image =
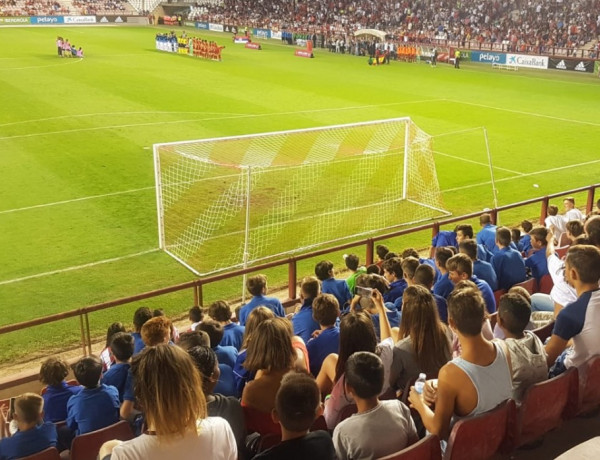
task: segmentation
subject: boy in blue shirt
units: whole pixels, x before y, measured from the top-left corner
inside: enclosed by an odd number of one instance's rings
[[[331,294],[335,296],[342,310],[346,309],[353,297],[345,280],[338,280],[334,278],[333,263],[329,261],[320,261],[315,267],[315,274],[321,282],[321,292]]]
[[[152,319],[152,314],[151,310],[147,307],[140,307],[135,311],[133,321],[135,332],[131,334],[133,337],[135,342],[134,349],[134,355],[138,354],[145,346],[141,336],[141,331],[142,327],[148,320]]]
[[[120,332],[114,335],[111,341],[111,349],[116,361],[102,377],[101,383],[114,386],[118,390],[120,402],[123,402],[123,398],[128,380],[128,374],[130,366],[130,362],[134,349],[134,338],[129,334]],[[128,383],[131,385],[131,378]]]
[[[223,326],[223,337],[219,345],[224,346],[233,346],[238,351],[241,349],[245,327],[231,321],[232,313],[231,309],[227,302],[220,300],[210,305],[208,312],[209,316]]]
[[[498,289],[498,282],[496,274],[491,264],[485,261],[477,259],[477,243],[471,239],[466,239],[459,243],[459,252],[467,255],[473,261],[473,274],[479,278],[487,282],[492,290],[495,291]]]
[[[498,281],[498,288],[508,290],[514,285],[526,280],[526,273],[524,260],[518,251],[510,247],[511,241],[511,230],[505,227],[499,227],[496,232],[496,244],[498,249],[494,254],[491,260],[491,264],[495,271]]]
[[[525,266],[531,270],[532,277],[534,277],[539,285],[541,278],[549,273],[546,254],[548,229],[544,227],[536,227],[530,231],[530,238],[531,246],[534,252],[525,260]]]
[[[65,379],[69,372],[68,364],[60,358],[50,357],[42,363],[40,370],[40,381],[47,386],[42,397],[44,401],[44,421],[51,422],[58,422],[66,420],[67,416],[67,403],[70,398],[81,391],[82,387],[78,385],[68,385]]]
[[[448,277],[448,272],[446,268],[446,263],[454,254],[453,250],[448,247],[436,248],[435,257],[436,268],[440,271],[441,275],[435,283],[433,289],[433,293],[446,299],[453,290],[454,286]]]
[[[56,447],[57,443],[57,434],[55,425],[50,422],[43,422],[43,400],[41,396],[33,393],[26,393],[17,397],[14,402],[14,413],[11,418],[17,423],[18,430],[13,436],[9,437],[6,428],[7,426],[3,411],[0,411],[1,436],[4,438],[0,440],[0,459],[5,460],[10,460],[17,459],[32,455],[51,447]]]
[[[69,399],[67,406],[67,427],[77,435],[83,434],[109,426],[119,421],[119,413],[120,403],[118,390],[114,387],[99,383],[102,370],[102,362],[97,356],[89,356],[81,359],[73,366],[73,371],[78,382],[84,386],[83,390]]]
[[[238,356],[238,352],[236,348],[232,346],[224,346],[220,345],[224,335],[223,326],[219,323],[213,320],[205,320],[195,329],[198,331],[203,331],[207,333],[210,339],[210,346],[214,351],[217,356],[219,364],[225,364],[233,369]]]
[[[312,276],[303,278],[301,285],[301,297],[302,303],[297,310],[292,319],[294,334],[302,338],[305,343],[309,341],[314,331],[319,330],[319,325],[313,318],[313,314],[312,305],[314,300],[320,293],[320,285],[318,279]]]
[[[403,293],[407,286],[407,282],[403,279],[402,260],[395,256],[394,258],[386,259],[382,265],[384,278],[389,282],[389,290],[383,294],[384,302],[394,303],[397,298],[402,297]]]
[[[447,323],[447,304],[446,299],[432,292],[432,288],[434,284],[435,272],[429,265],[421,264],[416,269],[414,277],[414,284],[422,286],[431,292],[435,300],[441,322]]]
[[[448,259],[446,266],[450,280],[455,285],[464,280],[470,280],[476,285],[484,300],[488,313],[492,314],[496,312],[496,303],[494,294],[487,282],[480,279],[473,275],[473,264],[469,256],[465,254],[458,254]],[[510,239],[510,230],[508,234]]]
[[[336,324],[340,314],[339,305],[336,298],[330,294],[321,294],[314,299],[312,309],[312,314],[315,321],[317,321],[320,327],[320,332],[316,337],[309,340],[306,345],[309,357],[310,369],[311,374],[316,377],[320,370],[324,360],[330,353],[338,353],[339,347],[339,328]]]
[[[482,228],[477,234],[476,239],[477,243],[484,245],[487,250],[495,254],[498,248],[496,245],[496,237],[497,227],[492,222],[491,215],[487,213],[480,215],[480,224]],[[510,229],[509,232],[509,243],[505,245],[507,246],[510,244]]]
[[[264,306],[272,310],[275,315],[280,317],[284,317],[285,313],[282,305],[279,299],[265,296],[267,289],[267,277],[261,274],[247,278],[246,288],[253,297],[251,300],[240,309],[240,315],[239,319],[240,325],[244,326],[249,315],[252,310],[260,306]]]

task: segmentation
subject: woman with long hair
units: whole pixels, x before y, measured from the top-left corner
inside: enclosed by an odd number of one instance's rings
[[[190,460],[198,458],[220,460],[237,460],[237,450],[234,436],[227,421],[219,417],[207,417],[207,406],[202,387],[202,379],[191,357],[179,347],[160,344],[152,347],[147,347],[132,361],[131,368],[134,379],[134,390],[136,398],[145,415],[147,431],[139,437],[116,445],[112,451],[111,460],[161,460],[167,458],[175,458],[179,460]]]
[[[322,395],[331,395],[326,397],[324,415],[328,427],[331,431],[339,422],[342,409],[353,403],[351,397],[344,392],[344,374],[346,362],[353,353],[360,351],[365,351],[377,354],[382,360],[384,367],[384,385],[381,395],[389,391],[389,374],[394,343],[391,337],[391,328],[386,314],[382,295],[377,289],[373,289],[371,298],[380,317],[381,337],[382,341],[378,343],[374,326],[370,315],[359,307],[360,296],[356,296],[352,301],[350,313],[342,317],[340,324],[340,339],[339,354],[330,354],[324,361],[317,378],[317,383]]]
[[[435,300],[428,289],[418,284],[407,288],[403,294],[402,317],[399,333],[399,340],[394,348],[390,379],[393,388],[403,390],[407,384],[418,377],[420,373],[425,373],[428,378],[436,378],[440,368],[452,358],[451,350],[452,334],[449,329],[441,322]]]

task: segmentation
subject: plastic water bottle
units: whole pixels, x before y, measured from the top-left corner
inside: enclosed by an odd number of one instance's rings
[[[417,393],[421,395],[423,394],[425,384],[426,380],[426,374],[424,373],[420,373],[418,378],[415,382],[414,386]]]

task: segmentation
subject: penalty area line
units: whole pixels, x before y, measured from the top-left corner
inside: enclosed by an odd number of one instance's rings
[[[79,270],[96,266],[109,263],[137,257],[159,251],[159,248],[152,249],[114,258],[102,260],[81,265],[73,266],[65,268],[36,274],[23,277],[0,281],[0,286],[16,283],[28,280],[35,279],[57,274]]]

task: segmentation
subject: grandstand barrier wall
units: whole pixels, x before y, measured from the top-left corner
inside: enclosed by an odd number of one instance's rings
[[[90,25],[94,24],[109,25],[123,25],[127,24],[144,25],[148,24],[148,18],[144,16],[118,15],[119,14],[110,15],[105,15],[68,16],[22,16],[0,17],[0,26],[14,26],[37,25],[43,26],[52,25]]]
[[[297,303],[297,286],[298,282],[297,263],[303,260],[359,246],[366,246],[366,264],[371,264],[374,259],[374,248],[378,241],[431,229],[433,238],[439,232],[441,227],[481,216],[482,211],[453,217],[377,236],[330,247],[316,251],[311,251],[291,257],[203,278],[123,298],[88,306],[73,310],[0,327],[0,335],[30,328],[75,317],[79,317],[82,356],[90,354],[92,347],[89,320],[90,313],[115,307],[184,290],[190,291],[194,305],[203,306],[203,287],[209,284],[251,273],[263,271],[273,267],[288,266],[288,299],[282,303],[287,307]],[[572,195],[576,193],[587,192],[586,215],[593,209],[595,193],[599,183],[497,207],[486,211],[492,215],[495,224],[501,212],[518,208],[540,202],[540,212],[539,223],[543,225],[551,199]],[[6,376],[0,379],[0,397],[5,392],[16,387],[25,387],[38,381],[38,371]]]

